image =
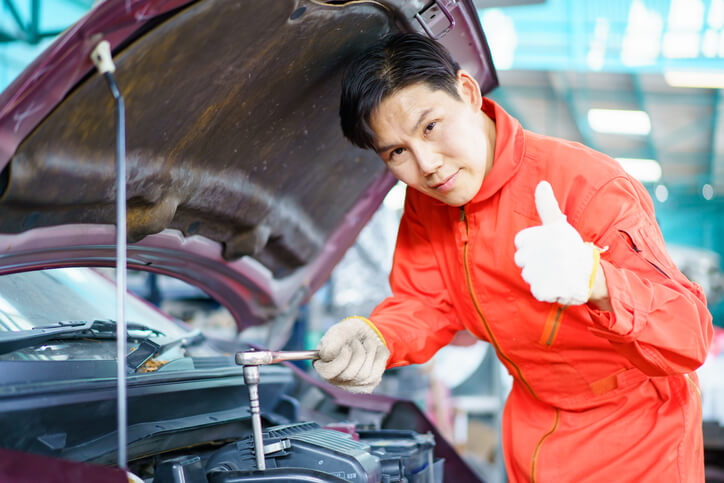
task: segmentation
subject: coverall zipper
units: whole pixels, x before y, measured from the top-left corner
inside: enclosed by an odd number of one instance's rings
[[[464,206],[460,206],[460,218],[465,224],[465,238],[463,244],[463,257],[467,286],[475,309],[482,322],[490,340],[496,351],[500,356],[503,359],[515,369],[520,379],[534,396],[537,400],[537,396],[530,385],[524,378],[520,369],[500,348],[496,339],[492,332],[482,311],[479,305],[473,289],[471,277],[468,262],[469,225],[467,216],[464,210]]]
[[[496,340],[479,305],[472,286],[471,275],[468,262],[469,226],[467,216],[462,205],[460,208],[460,220],[465,223],[465,238],[463,244],[463,254],[464,264],[467,286],[475,309],[482,322],[487,334],[497,353],[515,369],[520,379],[530,391],[534,398],[538,399],[533,389],[524,378],[520,369],[508,356],[503,353]],[[548,432],[543,435],[537,444],[534,452],[531,464],[531,473],[532,483],[535,483],[536,479],[535,472],[538,454],[545,439],[553,433],[557,428],[559,421],[559,411],[556,407],[555,412],[555,418],[553,426]],[[559,316],[555,318],[558,323]]]
[[[531,483],[536,483],[536,472],[537,458],[541,447],[545,439],[551,435],[556,430],[559,423],[559,409],[555,407],[555,414],[554,421],[553,425],[549,431],[543,435],[537,444],[534,451],[531,466]]]

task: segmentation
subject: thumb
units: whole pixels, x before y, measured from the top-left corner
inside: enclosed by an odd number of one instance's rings
[[[543,225],[554,223],[562,219],[565,220],[565,216],[561,211],[550,184],[546,181],[541,181],[537,186],[535,192],[535,201],[537,211]]]
[[[344,334],[340,334],[339,326],[334,325],[324,335],[319,342],[316,348],[319,352],[320,360],[328,362],[333,360],[340,355],[341,351],[348,344],[348,339]]]

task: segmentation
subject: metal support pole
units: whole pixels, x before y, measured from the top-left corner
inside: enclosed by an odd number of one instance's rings
[[[127,469],[127,397],[126,364],[127,344],[127,324],[125,312],[127,284],[126,275],[127,268],[126,205],[126,167],[125,144],[125,115],[124,102],[111,73],[105,75],[115,99],[117,108],[116,113],[117,138],[116,155],[116,189],[117,193],[116,216],[116,253],[117,351],[118,411],[117,417],[118,431],[118,467]]]
[[[39,32],[40,6],[40,0],[31,0],[31,19],[28,28],[28,33],[31,43],[34,44],[38,43],[39,39],[38,32]]]
[[[110,44],[106,41],[102,41],[92,52],[91,57],[98,69],[103,75],[108,83],[112,95],[116,104],[116,288],[117,390],[118,468],[127,469],[127,387],[126,366],[127,344],[127,323],[125,313],[127,283],[126,276],[127,265],[126,192],[125,116],[124,101],[113,76],[115,70],[110,53]]]

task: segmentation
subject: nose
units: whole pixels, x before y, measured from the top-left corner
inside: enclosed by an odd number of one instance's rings
[[[421,173],[426,177],[435,173],[443,164],[443,159],[441,155],[426,149],[422,149],[417,152],[417,163]]]

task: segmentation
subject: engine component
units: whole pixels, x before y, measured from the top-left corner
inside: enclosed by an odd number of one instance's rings
[[[157,465],[154,476],[153,483],[175,483],[198,482],[205,482],[206,479],[200,457],[186,455],[165,460]]]
[[[406,481],[410,483],[424,483],[436,481],[435,475],[442,476],[444,459],[433,462],[434,436],[430,434],[419,434],[413,431],[403,430],[377,430],[375,431],[358,431],[359,441],[369,445],[373,454],[379,457],[382,467],[383,475],[390,475],[397,471],[401,472],[398,480],[388,480],[391,481]]]
[[[247,438],[220,448],[205,462],[208,481],[225,483],[238,482],[268,481],[269,471],[281,478],[279,471],[286,468],[285,479],[304,469],[325,475],[329,482],[332,477],[353,482],[415,483],[442,481],[442,459],[433,464],[434,437],[430,434],[421,435],[413,431],[391,430],[359,431],[359,441],[354,441],[350,434],[322,428],[315,422],[305,422],[269,428],[264,434],[268,473],[256,470],[253,437]]]
[[[249,390],[253,432],[251,436],[223,447],[212,454],[206,462],[206,475],[210,481],[223,483],[265,481],[281,478],[290,481],[329,481],[333,478],[351,482],[416,483],[441,481],[443,460],[433,462],[434,437],[430,434],[421,435],[413,431],[383,430],[355,432],[349,428],[343,432],[323,428],[312,422],[278,426],[262,431],[258,396],[259,366],[286,360],[319,358],[317,351],[278,352],[264,351],[250,351],[236,353],[236,363],[243,366],[244,379]]]
[[[301,468],[276,468],[265,471],[241,472],[213,473],[208,481],[211,483],[245,483],[268,482],[277,482],[281,481],[288,482],[313,483],[345,483],[347,480],[333,476],[323,472]]]

